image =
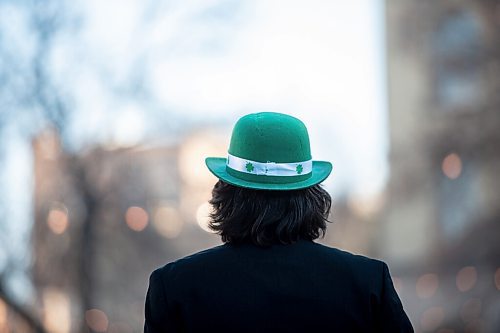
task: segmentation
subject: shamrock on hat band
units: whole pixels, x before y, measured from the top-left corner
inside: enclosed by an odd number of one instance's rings
[[[257,175],[278,176],[292,176],[305,175],[311,173],[313,164],[311,160],[299,162],[287,163],[263,162],[259,162],[241,158],[230,154],[228,154],[227,161],[227,167],[240,172]]]

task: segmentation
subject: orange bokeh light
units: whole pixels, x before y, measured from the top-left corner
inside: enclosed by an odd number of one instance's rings
[[[129,228],[137,232],[144,230],[148,224],[149,217],[147,212],[143,208],[136,206],[132,206],[127,209],[125,216],[125,220]]]
[[[439,285],[439,279],[437,275],[432,273],[428,273],[423,275],[418,278],[416,285],[416,292],[418,297],[423,299],[424,298],[429,298],[435,295]]]
[[[85,312],[85,320],[87,324],[93,331],[100,332],[106,332],[108,328],[109,322],[107,315],[102,311],[98,309],[92,309]]]
[[[455,179],[459,177],[462,171],[462,162],[459,156],[455,153],[451,153],[444,158],[442,164],[442,170],[445,175],[449,178],[451,179]]]
[[[50,230],[55,234],[59,235],[65,232],[68,226],[68,216],[67,211],[61,208],[52,208],[49,212],[48,216],[47,217],[47,224]]]
[[[445,313],[443,308],[438,306],[434,306],[429,308],[422,313],[420,318],[420,322],[421,326],[424,331],[432,331],[436,329],[442,322],[444,318]]]
[[[475,267],[470,266],[466,266],[461,269],[457,274],[456,279],[456,283],[457,287],[461,292],[465,292],[473,288],[477,281],[477,271]]]

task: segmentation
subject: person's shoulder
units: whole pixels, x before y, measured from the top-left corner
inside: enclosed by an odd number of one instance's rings
[[[170,262],[159,268],[155,270],[154,274],[163,275],[161,276],[176,274],[183,271],[188,270],[204,267],[211,262],[217,261],[221,260],[219,258],[223,257],[229,250],[226,245],[221,245],[199,251],[187,256],[178,259],[174,261]]]
[[[370,257],[360,254],[353,253],[345,250],[334,247],[327,246],[319,243],[314,243],[319,252],[323,253],[327,257],[334,258],[334,259],[342,262],[347,265],[361,268],[366,269],[381,270],[385,264],[382,260]]]

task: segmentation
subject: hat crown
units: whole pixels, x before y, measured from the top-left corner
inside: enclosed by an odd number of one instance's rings
[[[261,112],[247,115],[239,119],[235,125],[232,134],[229,150],[229,154],[242,158],[265,163],[265,162],[286,163],[306,161],[311,159],[310,144],[307,129],[303,122],[296,118],[288,115],[271,112]]]

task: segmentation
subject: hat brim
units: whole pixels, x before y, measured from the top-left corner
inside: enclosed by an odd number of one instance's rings
[[[218,178],[230,184],[241,187],[253,189],[266,190],[292,190],[301,189],[313,186],[322,182],[329,176],[332,170],[332,163],[325,161],[313,161],[312,174],[310,178],[296,182],[290,183],[266,183],[247,181],[233,176],[226,171],[226,158],[216,157],[206,157],[205,162],[209,170]]]

